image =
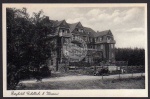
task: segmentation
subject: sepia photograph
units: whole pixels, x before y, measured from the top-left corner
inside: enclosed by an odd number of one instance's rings
[[[147,4],[131,4],[126,4],[3,4],[3,55],[3,96],[6,97],[77,97],[140,97],[144,97],[148,96],[148,74],[147,51]]]

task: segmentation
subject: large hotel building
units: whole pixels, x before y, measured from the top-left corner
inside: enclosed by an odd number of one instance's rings
[[[79,65],[90,66],[95,65],[99,66],[100,64],[100,62],[105,61],[106,63],[113,64],[115,63],[115,43],[114,37],[111,31],[112,30],[96,31],[94,30],[89,27],[85,27],[80,23],[82,22],[72,23],[68,23],[64,20],[60,21],[56,20],[51,20],[52,24],[53,22],[53,26],[55,29],[55,35],[56,35],[60,36],[56,39],[53,39],[53,42],[55,42],[57,49],[51,52],[52,54],[52,56],[48,63],[49,66],[55,68],[55,70],[58,70],[67,65],[68,66]],[[85,57],[79,62],[69,62],[69,61],[64,55],[63,50],[63,46],[68,39],[72,37],[79,37],[83,39],[86,42],[87,46],[87,53]]]

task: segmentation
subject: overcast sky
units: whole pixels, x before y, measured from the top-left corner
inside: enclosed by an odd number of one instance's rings
[[[145,14],[144,7],[88,7],[90,8],[78,7],[62,8],[57,7],[53,8],[41,6],[33,7],[28,7],[24,6],[27,8],[27,12],[29,12],[32,17],[32,15],[33,12],[37,12],[42,9],[45,15],[50,17],[50,19],[55,20],[61,20],[65,19],[68,23],[81,22],[83,26],[90,27],[96,31],[101,31],[110,29],[112,32],[116,41],[116,47],[132,47],[132,48],[136,47],[141,48],[145,48],[145,24]]]

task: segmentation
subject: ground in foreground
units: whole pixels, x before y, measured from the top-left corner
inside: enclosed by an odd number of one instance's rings
[[[135,78],[130,78],[114,79],[107,79],[101,80],[103,79],[98,79],[88,80],[90,79],[80,80],[64,81],[50,81],[44,82],[28,83],[23,83],[22,86],[21,86],[16,89],[21,90],[49,90],[47,89],[52,90],[58,89],[59,90],[72,89],[76,90],[74,89],[144,89],[145,87],[145,77],[137,77]]]

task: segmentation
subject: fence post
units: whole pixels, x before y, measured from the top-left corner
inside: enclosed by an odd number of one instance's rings
[[[128,75],[128,65],[126,68],[126,72]]]
[[[141,72],[141,76],[143,76],[143,71],[142,73],[143,67],[141,66],[140,68]]]
[[[121,66],[119,66],[119,78],[120,80],[120,76]]]
[[[133,77],[133,64],[132,66],[132,79]]]
[[[102,81],[103,79],[103,73],[102,75]],[[103,64],[102,66],[102,71],[103,69]]]

